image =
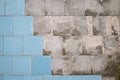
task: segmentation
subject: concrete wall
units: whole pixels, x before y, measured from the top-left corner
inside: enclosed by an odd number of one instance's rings
[[[44,36],[43,49],[43,55],[50,56],[52,56],[52,74],[55,75],[70,75],[91,74],[103,74],[106,67],[111,60],[113,59],[110,57],[117,53],[118,54],[119,54],[120,42],[120,16],[119,18],[120,12],[120,1],[118,0],[33,0],[26,0],[26,15],[32,15],[34,19],[34,30],[33,34],[36,36]]]

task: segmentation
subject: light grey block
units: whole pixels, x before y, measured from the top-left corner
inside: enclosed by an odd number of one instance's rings
[[[93,63],[92,68],[93,74],[102,74],[107,66],[108,66],[108,62],[110,62],[110,57],[106,55],[101,55],[99,56],[94,56],[92,59]]]
[[[46,0],[46,5],[45,3],[46,7],[46,15],[64,15],[64,0]]]
[[[65,15],[73,15],[71,16],[75,15],[79,15],[83,16],[85,12],[85,5],[84,4],[85,0],[65,0]]]
[[[39,35],[43,36],[50,35],[54,35],[52,34],[53,30],[53,26],[52,17],[46,16],[45,17],[35,16],[34,19],[34,30],[33,34],[36,36]]]
[[[92,64],[93,64],[92,61],[92,57],[94,56],[87,56],[83,55],[85,56],[73,56],[72,58],[73,62],[72,67],[72,75],[76,75],[87,74],[91,74]]]
[[[101,16],[97,17],[93,17],[93,34],[96,35],[102,36],[113,35],[119,35],[120,34],[119,21],[117,16]]]
[[[34,16],[38,15],[36,16],[41,16],[45,15],[45,0],[26,0],[25,3],[25,11],[26,15],[30,15]]]
[[[54,26],[53,31],[54,36],[63,36],[63,37],[67,36],[71,36],[73,31],[74,26],[73,17],[71,16],[62,16],[58,17],[59,16],[55,17],[54,16],[53,28]]]
[[[78,57],[81,53],[82,55],[82,41],[79,37],[75,36],[71,36],[65,39],[64,40],[64,55],[71,56],[78,55]]]
[[[105,49],[104,54],[110,55],[117,54],[115,53],[119,52],[119,40],[118,36],[109,36],[105,37]]]
[[[103,54],[103,38],[100,36],[94,36],[90,37],[84,37],[83,40],[83,44],[82,51],[83,49],[83,54],[92,55],[99,55]]]
[[[62,55],[63,53],[63,38],[59,36],[44,36],[44,37],[43,41],[44,39],[43,44],[43,55],[51,55],[53,57],[58,57]]]

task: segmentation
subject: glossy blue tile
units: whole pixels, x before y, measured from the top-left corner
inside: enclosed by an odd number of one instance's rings
[[[5,0],[0,0],[0,15],[4,15],[5,11]]]
[[[5,56],[0,56],[0,75],[11,75],[11,57]]]
[[[22,76],[4,76],[4,80],[22,80]]]
[[[6,14],[7,15],[24,15],[25,1],[26,0],[6,0],[6,12],[5,10]]]
[[[43,38],[39,36],[25,36],[24,39],[24,55],[42,55],[42,51],[43,47],[42,49],[43,44],[42,46]]]
[[[17,37],[4,37],[4,55],[22,55],[23,53],[23,37],[17,36],[19,37],[15,36]]]
[[[82,80],[102,80],[101,75],[89,75],[85,76],[86,75],[82,76]]]
[[[4,80],[3,76],[0,76],[0,80]]]
[[[7,17],[1,16],[0,19],[0,35],[12,35],[13,26],[12,19],[11,17]]]
[[[3,37],[0,37],[0,55],[3,55]]]
[[[28,35],[26,36],[31,35],[32,35],[33,31],[32,30],[33,25],[33,21],[31,16],[18,16],[20,17],[15,16],[14,18],[13,16],[14,29],[14,33],[12,34],[17,35]]]
[[[48,76],[44,76],[44,80],[63,80],[63,76],[54,76],[50,75]],[[69,80],[68,78],[67,80]]]
[[[12,71],[13,69],[13,75],[30,75],[31,71],[31,58],[27,56],[17,56],[13,57],[13,66]]]
[[[51,57],[47,56],[34,56],[32,62],[32,74],[35,75],[50,75],[51,73]]]
[[[64,76],[63,75],[62,80],[82,80],[82,77],[80,76]]]
[[[24,75],[23,80],[43,80],[41,76],[25,76]]]

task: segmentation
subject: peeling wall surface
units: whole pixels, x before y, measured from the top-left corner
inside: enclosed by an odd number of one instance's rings
[[[52,74],[55,75],[72,75],[91,74],[103,74],[105,69],[108,64],[112,59],[112,56],[116,54],[120,54],[119,52],[120,44],[120,16],[119,18],[120,12],[120,1],[118,0],[33,0],[26,0],[26,15],[32,15],[34,19],[34,32],[33,32],[35,36],[44,36],[43,47],[43,55],[46,56],[51,56],[52,58]]]
[[[120,80],[120,0],[0,0],[0,80],[103,80]],[[106,77],[102,78],[101,75]]]

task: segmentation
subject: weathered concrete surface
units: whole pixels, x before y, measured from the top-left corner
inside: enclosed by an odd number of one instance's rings
[[[35,16],[34,19],[34,33],[33,33],[35,36],[38,35],[44,36],[49,35],[53,35],[53,31],[52,33],[53,29],[53,26],[52,28],[53,24],[52,17],[47,16],[45,17]]]
[[[119,16],[120,14],[120,1],[118,0],[91,0],[93,1],[89,0],[33,0],[35,1],[31,0],[26,0],[26,14],[29,15],[33,15],[33,16],[37,15],[41,16],[46,15],[53,15],[57,16],[55,15],[61,16],[59,15],[64,15],[79,16],[77,15],[82,16],[92,16],[103,15],[110,16],[108,15],[113,16]]]
[[[76,75],[85,74],[91,74],[92,66],[92,56],[73,56],[72,59],[73,64],[72,65],[72,75]]]
[[[81,53],[82,55],[82,39],[81,41],[80,37],[74,36],[70,36],[72,37],[69,37],[65,39],[64,40],[64,44],[63,42],[64,47],[63,51],[64,50],[63,56],[64,55],[71,56],[78,55],[78,57]]]
[[[42,16],[45,15],[45,0],[26,0],[25,3],[25,9],[26,15],[38,16]]]
[[[83,49],[83,54],[94,55],[99,55],[103,54],[103,38],[99,36],[94,36],[90,37],[84,37],[83,40],[83,48],[82,51]]]
[[[120,25],[119,20],[117,16],[100,16],[98,17],[93,17],[93,34],[96,35],[104,36],[111,35],[119,35],[120,33],[120,27],[119,23]]]
[[[59,36],[46,36],[44,37],[43,46],[43,55],[51,55],[53,57],[61,56],[63,53],[63,38]]]
[[[105,68],[106,68],[107,64],[110,60],[110,57],[106,55],[100,55],[98,56],[94,56],[92,60],[93,61],[92,70],[93,70],[93,74],[102,74],[103,73]]]
[[[59,16],[55,17],[54,18],[53,31],[54,36],[64,36],[62,37],[67,36],[72,36],[72,32],[74,27],[73,17],[71,16],[62,16],[58,17]]]
[[[58,16],[64,15],[64,0],[46,0],[46,5],[45,3],[46,11],[46,15],[51,15],[49,16],[54,15],[60,15]]]
[[[65,0],[65,15],[82,15],[80,16],[84,15],[85,10],[84,6],[85,8],[84,1],[85,0]]]
[[[115,80],[115,78],[113,77],[108,77],[104,76],[103,75],[102,80]]]
[[[70,75],[89,74],[103,74],[108,62],[110,61],[110,57],[114,55],[115,54],[119,54],[120,42],[120,18],[116,16],[101,16],[97,17],[93,16],[86,16],[88,17],[82,16],[55,16],[37,17],[38,16],[34,17],[35,21],[34,27],[34,31],[38,33],[38,34],[35,35],[43,35],[44,37],[43,51],[43,55],[48,55],[52,56],[52,71],[53,75]]]
[[[104,48],[105,46],[105,50],[104,54],[111,55],[116,54],[119,50],[119,40],[118,36],[109,36],[105,37],[105,44]]]
[[[80,36],[80,37],[88,35],[92,35],[93,34],[92,31],[92,17],[91,16],[87,17],[86,17],[79,16],[81,17],[76,16],[78,17],[66,16],[61,17],[63,16],[59,17],[54,17],[54,22],[53,26],[54,24],[54,29],[53,34],[56,36]]]

